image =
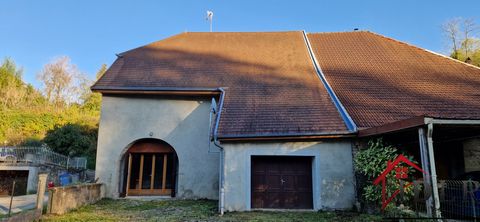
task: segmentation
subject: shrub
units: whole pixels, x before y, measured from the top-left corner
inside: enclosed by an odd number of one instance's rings
[[[43,141],[54,151],[68,156],[82,156],[87,157],[87,166],[89,169],[93,169],[95,165],[96,146],[97,136],[97,132],[96,128],[90,127],[85,125],[75,124],[70,123],[65,125],[57,126],[53,129],[48,131]]]
[[[382,185],[373,185],[373,181],[386,169],[388,161],[393,161],[400,153],[397,148],[391,145],[385,145],[382,138],[369,140],[367,149],[362,150],[357,153],[354,159],[355,168],[357,172],[366,177],[366,182],[363,188],[363,197],[365,202],[369,203],[373,203],[375,207],[381,206],[382,195],[381,197],[382,189]],[[386,196],[389,197],[402,186],[399,182],[399,180],[395,178],[395,171],[391,171],[387,176],[386,191]],[[411,186],[404,190],[404,195],[399,195],[396,197],[396,201],[403,202],[410,200],[413,196],[413,187]],[[403,153],[401,154],[414,163],[416,163],[410,155]],[[411,172],[415,172],[412,167],[408,166],[409,174],[411,176]],[[407,178],[412,180],[413,178]]]

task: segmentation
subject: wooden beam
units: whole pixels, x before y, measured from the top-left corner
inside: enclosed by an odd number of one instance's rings
[[[164,157],[163,168],[162,186],[162,190],[165,190],[166,186],[166,181],[167,165],[167,154],[164,154],[163,157]]]
[[[143,172],[144,158],[144,154],[141,154],[140,164],[139,177],[139,187],[136,189],[142,189],[143,177]]]
[[[419,116],[404,120],[402,120],[386,124],[377,127],[367,128],[369,129],[360,130],[358,133],[358,137],[364,137],[378,135],[407,129],[425,125],[425,117],[423,116]]]
[[[146,189],[140,190],[136,189],[132,189],[128,192],[132,195],[130,196],[150,196],[155,195],[166,196],[170,196],[172,192],[172,190],[170,189],[164,189],[166,190],[159,189],[149,190],[151,189]]]
[[[151,178],[150,188],[152,191],[154,186],[155,170],[155,163],[156,159],[155,159],[156,157],[154,153],[152,159],[152,163]]]
[[[130,182],[131,172],[132,158],[132,154],[129,153],[128,157],[128,161],[127,178],[126,191],[126,195],[127,197],[129,193],[128,192],[130,188]]]

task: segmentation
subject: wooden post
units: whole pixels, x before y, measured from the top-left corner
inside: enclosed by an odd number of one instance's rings
[[[16,180],[15,178],[13,181],[11,192],[10,204],[9,205],[8,217],[12,216],[11,215],[12,204],[14,195]]]
[[[166,185],[166,178],[167,168],[166,170],[167,166],[167,154],[165,154],[163,155],[164,159],[163,164],[162,185],[162,193],[166,192],[165,191]]]
[[[128,196],[128,193],[130,188],[131,172],[132,158],[132,154],[130,153],[129,152],[128,161],[127,177],[126,192],[126,196]]]
[[[153,190],[154,189],[154,185],[155,171],[155,165],[156,157],[154,153],[152,159],[152,164],[151,177],[150,190]]]
[[[37,196],[36,205],[36,209],[43,210],[43,203],[45,192],[48,175],[47,173],[42,173],[44,174],[39,174],[38,184],[37,189]]]
[[[144,158],[144,154],[141,154],[140,164],[139,181],[139,185],[138,189],[142,189],[143,177],[143,172]]]

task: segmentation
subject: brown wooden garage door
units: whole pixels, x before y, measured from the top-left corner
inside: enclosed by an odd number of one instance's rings
[[[284,157],[262,156],[252,156],[251,199],[252,208],[271,208],[294,209],[312,209],[312,173],[311,169],[312,157]]]

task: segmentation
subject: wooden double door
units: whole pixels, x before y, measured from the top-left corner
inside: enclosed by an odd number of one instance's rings
[[[175,185],[176,158],[174,152],[164,153],[149,153],[141,152],[137,153],[133,152],[128,154],[128,168],[127,179],[126,196],[133,196],[157,195],[166,196],[172,196]]]
[[[312,194],[312,157],[293,157],[261,156],[252,156],[251,181],[251,204],[252,208],[268,208],[291,209],[313,209]]]

